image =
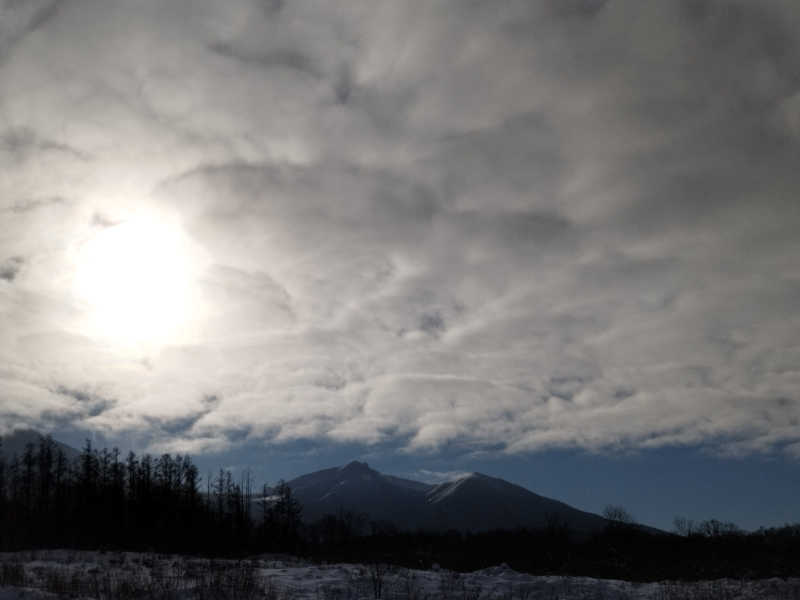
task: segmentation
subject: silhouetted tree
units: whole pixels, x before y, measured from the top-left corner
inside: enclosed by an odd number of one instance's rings
[[[673,530],[679,535],[686,537],[693,535],[696,531],[696,526],[694,520],[681,516],[676,516],[673,521]]]
[[[627,510],[627,509],[620,505],[614,505],[608,504],[603,510],[602,516],[615,525],[632,525],[636,523],[635,519],[633,517]]]
[[[6,468],[6,460],[3,451],[3,442],[1,437],[0,440],[0,516],[6,514],[7,508],[6,497],[7,493]],[[2,525],[1,521],[0,525]]]
[[[742,532],[735,523],[720,521],[716,519],[709,519],[711,520],[701,521],[697,527],[697,532],[701,535],[708,537],[717,537],[734,535],[738,535]]]
[[[291,551],[295,549],[299,540],[299,530],[301,522],[302,506],[293,494],[290,486],[285,481],[280,480],[273,491],[273,497],[268,509],[267,526],[277,550]]]

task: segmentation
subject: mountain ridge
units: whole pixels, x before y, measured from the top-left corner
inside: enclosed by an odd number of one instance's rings
[[[522,528],[537,529],[562,526],[578,534],[589,534],[604,529],[610,522],[601,516],[577,509],[563,502],[540,495],[516,484],[481,473],[474,472],[441,483],[426,483],[382,473],[371,468],[366,462],[352,461],[345,465],[304,474],[287,482],[304,508],[304,519],[311,521],[344,511],[368,515],[373,522],[389,522],[402,530],[444,530],[479,531]]]

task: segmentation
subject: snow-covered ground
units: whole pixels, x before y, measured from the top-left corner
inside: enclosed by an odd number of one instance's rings
[[[132,553],[56,550],[0,554],[0,600],[45,599],[64,597],[104,600],[132,600],[140,598],[159,600],[248,600],[258,598],[269,600],[350,600],[382,598],[386,600],[550,600],[565,599],[594,600],[678,600],[789,599],[800,600],[800,578],[741,581],[731,579],[689,583],[675,582],[636,583],[580,577],[534,576],[516,572],[504,565],[464,574],[441,570],[412,570],[380,564],[349,565],[343,564],[316,565],[284,557],[260,557],[242,561],[207,560],[181,556]]]

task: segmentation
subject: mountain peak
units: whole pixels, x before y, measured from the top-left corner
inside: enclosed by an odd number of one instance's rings
[[[367,472],[372,471],[367,462],[362,462],[354,460],[349,463],[339,468],[340,471],[349,471],[358,472],[356,471]]]

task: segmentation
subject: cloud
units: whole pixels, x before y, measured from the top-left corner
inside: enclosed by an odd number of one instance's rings
[[[19,273],[25,260],[19,256],[13,256],[5,261],[0,267],[0,279],[4,280],[8,282],[13,282]]]
[[[57,417],[114,435],[139,434],[150,447],[205,453],[260,439],[280,443],[300,439],[392,445],[404,451],[529,452],[552,447],[581,447],[595,452],[696,444],[724,453],[797,452],[800,275],[797,146],[800,11],[794,2],[636,1],[444,2],[413,9],[397,3],[229,2],[128,3],[75,0],[37,20],[32,9],[16,13],[0,44],[4,120],[0,134],[4,226],[0,257],[24,257],[24,263],[2,262],[0,294],[0,357],[10,366],[0,373],[0,412],[6,419],[35,426]],[[158,347],[134,348],[94,337],[85,328],[86,310],[69,287],[77,249],[101,227],[115,223],[144,210],[181,229],[204,257],[192,275],[195,302],[182,335]],[[93,411],[75,394],[53,393],[60,387],[115,400]]]
[[[27,128],[7,130],[0,138],[0,148],[21,162],[26,160],[37,154],[56,153],[80,160],[88,160],[87,156],[81,151],[71,147],[64,143],[40,137],[33,131]]]
[[[24,37],[34,32],[46,24],[56,13],[62,0],[37,0],[21,3],[14,0],[4,0],[0,5],[0,48],[0,63],[13,50],[14,46],[22,41]]]
[[[317,78],[318,74],[308,58],[301,53],[288,49],[276,49],[267,53],[250,52],[246,49],[239,49],[225,43],[219,43],[211,44],[210,49],[221,56],[242,62],[246,65],[252,65],[263,69],[282,68],[295,70]]]
[[[10,207],[10,211],[14,213],[24,213],[37,210],[41,208],[45,208],[49,206],[61,204],[65,202],[65,199],[56,197],[49,198],[28,199],[19,201]]]

